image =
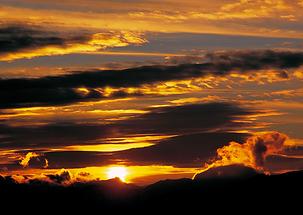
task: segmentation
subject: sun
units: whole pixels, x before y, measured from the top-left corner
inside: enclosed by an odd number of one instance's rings
[[[126,177],[128,173],[127,174],[127,169],[124,167],[110,167],[107,172],[107,178],[110,179],[114,178],[118,178],[122,181],[124,182],[126,181]]]

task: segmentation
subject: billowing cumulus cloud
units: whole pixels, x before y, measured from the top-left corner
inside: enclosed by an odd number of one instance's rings
[[[60,184],[68,182],[71,180],[71,175],[69,171],[65,170],[61,170],[58,174],[52,174],[46,175],[52,182]]]
[[[47,159],[42,156],[44,155],[34,152],[29,152],[23,157],[22,158],[19,163],[21,166],[25,168],[30,166],[30,164],[36,166],[38,165],[39,167],[43,166],[43,168],[47,168],[48,166],[48,161]]]
[[[10,61],[22,58],[31,58],[40,56],[61,55],[73,53],[79,53],[92,52],[111,47],[121,47],[133,44],[139,45],[148,42],[139,34],[124,31],[116,32],[111,31],[98,33],[76,33],[65,33],[53,32],[38,28],[33,28],[21,26],[8,26],[0,28],[0,43],[1,47],[0,52],[0,61]]]
[[[132,68],[120,70],[105,70],[83,71],[62,75],[37,78],[4,79],[0,81],[0,95],[1,103],[0,108],[40,106],[55,104],[63,104],[81,101],[87,101],[99,99],[106,97],[136,96],[141,95],[140,90],[141,85],[155,84],[160,82],[189,79],[194,78],[201,78],[209,76],[220,77],[236,72],[241,75],[244,75],[254,71],[261,71],[266,73],[266,70],[281,70],[278,76],[282,79],[288,79],[288,74],[285,70],[290,70],[300,67],[303,63],[303,52],[297,52],[264,50],[266,51],[244,51],[209,53],[204,56],[205,63],[193,64],[183,64],[172,66],[157,65]],[[108,87],[119,89],[109,94],[105,92]],[[137,91],[129,92],[122,88],[138,88]]]
[[[238,164],[253,168],[259,171],[266,171],[264,166],[266,157],[283,152],[283,148],[286,140],[288,137],[284,134],[277,132],[271,132],[267,133],[256,134],[253,136],[248,138],[245,143],[231,142],[227,145],[217,149],[217,159],[216,157],[212,163],[206,164],[204,169],[201,171],[202,173],[210,169],[222,166],[226,166]]]
[[[93,177],[90,173],[86,172],[82,172],[72,173],[68,170],[63,168],[62,169],[56,170],[51,173],[32,174],[28,175],[23,175],[15,174],[8,176],[4,178],[9,179],[13,182],[16,183],[21,183],[28,184],[37,183],[59,185],[70,185],[74,183],[81,182],[86,182],[95,180],[98,178]],[[0,181],[1,183],[1,178],[2,176],[0,174]]]
[[[22,167],[26,167],[28,166],[31,159],[37,157],[38,157],[40,156],[36,153],[30,152],[26,154],[24,158],[20,161],[20,165],[24,166]]]

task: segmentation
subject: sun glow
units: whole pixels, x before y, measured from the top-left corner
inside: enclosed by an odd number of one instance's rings
[[[118,178],[122,181],[124,182],[126,181],[126,177],[128,173],[126,168],[124,167],[120,167],[114,166],[116,167],[110,167],[107,172],[107,178],[110,179],[114,178]]]

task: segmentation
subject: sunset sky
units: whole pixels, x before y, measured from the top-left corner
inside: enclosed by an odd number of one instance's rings
[[[303,0],[297,0],[113,0],[0,0],[0,175],[13,175],[16,180],[23,181],[35,178],[48,180],[48,175],[69,173],[72,181],[110,178],[117,177],[126,182],[145,184],[168,178],[192,178],[195,174],[215,166],[223,166],[231,164],[241,164],[269,174],[273,174],[303,169]]]

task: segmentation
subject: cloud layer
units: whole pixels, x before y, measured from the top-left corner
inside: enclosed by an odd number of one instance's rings
[[[64,32],[62,33],[53,31],[49,31],[42,28],[25,26],[19,26],[9,26],[0,28],[0,43],[1,47],[0,52],[0,61],[10,61],[23,58],[32,58],[41,56],[60,55],[75,53],[79,53],[92,52],[111,47],[121,47],[133,44],[139,45],[147,42],[138,34],[124,31],[116,32],[112,31],[95,33],[87,33],[83,32],[73,33],[75,32],[68,33]]]
[[[235,104],[223,103],[217,103],[196,104],[191,104],[178,106],[151,108],[147,113],[138,115],[124,120],[119,120],[110,124],[86,124],[88,123],[53,124],[33,126],[8,126],[2,125],[0,133],[2,150],[14,150],[25,155],[17,162],[2,165],[2,168],[14,169],[19,167],[42,168],[78,168],[90,166],[114,164],[117,161],[123,161],[131,165],[141,165],[145,164],[181,166],[185,167],[200,166],[201,162],[205,162],[210,158],[215,155],[216,149],[225,145],[232,141],[242,141],[248,134],[232,132],[230,131],[246,126],[246,123],[236,121],[255,113],[254,111],[243,108]],[[133,137],[142,137],[149,136],[153,137],[155,135],[162,137],[159,140],[151,141],[152,145],[141,148],[137,148],[114,152],[101,152],[86,150],[82,151],[72,150],[67,147],[78,145],[86,146],[100,144],[110,144],[109,139],[121,138],[128,141],[119,143],[121,144],[126,143],[131,141]]]
[[[1,103],[0,108],[26,107],[64,104],[82,101],[87,101],[115,97],[135,96],[140,95],[140,86],[162,82],[205,77],[209,76],[220,77],[226,76],[232,72],[237,72],[241,74],[246,74],[253,71],[270,70],[281,70],[280,75],[282,79],[288,78],[288,73],[284,70],[298,68],[303,64],[303,53],[299,52],[279,51],[274,51],[266,50],[264,51],[245,51],[235,52],[213,53],[205,55],[205,63],[195,64],[182,64],[174,66],[166,66],[162,65],[148,66],[118,70],[105,70],[83,71],[65,75],[35,78],[4,79],[0,80],[0,95]],[[107,87],[119,89],[110,93],[105,92]],[[133,92],[128,92],[125,88],[139,88]]]

